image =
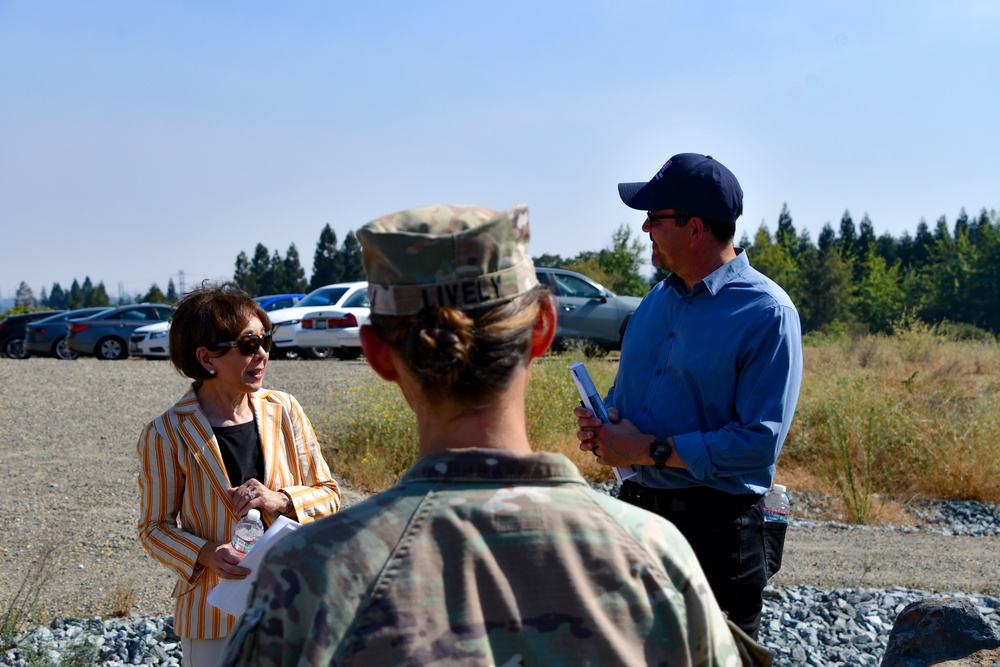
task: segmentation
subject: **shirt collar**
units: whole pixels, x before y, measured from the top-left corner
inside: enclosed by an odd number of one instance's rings
[[[566,483],[587,483],[576,468],[564,455],[547,452],[517,453],[504,450],[470,448],[466,449],[447,449],[428,454],[420,458],[403,477],[402,483],[426,481],[467,481],[496,483],[542,481]]]
[[[735,258],[725,263],[703,279],[694,285],[690,293],[686,292],[684,282],[673,273],[667,279],[669,285],[680,294],[686,296],[692,296],[703,290],[714,296],[727,284],[731,282],[750,266],[748,258],[744,248],[735,248],[737,254]]]

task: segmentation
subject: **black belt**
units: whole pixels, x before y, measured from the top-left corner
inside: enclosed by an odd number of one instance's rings
[[[726,512],[742,513],[758,503],[763,496],[756,494],[732,494],[704,486],[681,489],[663,489],[649,487],[626,480],[621,487],[620,498],[629,503],[660,514],[675,514],[696,511],[708,511],[713,513]]]

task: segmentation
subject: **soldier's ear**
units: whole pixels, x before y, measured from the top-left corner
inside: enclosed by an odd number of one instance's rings
[[[397,362],[396,355],[392,349],[377,333],[370,325],[363,325],[360,330],[360,338],[365,357],[370,366],[379,376],[388,381],[395,382],[399,379],[399,374],[396,366]]]
[[[540,302],[540,306],[532,334],[531,358],[536,358],[545,354],[551,345],[556,331],[557,316],[554,301],[550,295],[546,294]]]

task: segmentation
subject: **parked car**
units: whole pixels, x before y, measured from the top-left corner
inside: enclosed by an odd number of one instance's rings
[[[169,358],[169,337],[170,321],[159,321],[152,324],[141,326],[133,331],[129,340],[129,355],[150,359],[163,358]]]
[[[73,321],[86,318],[112,309],[107,306],[99,306],[61,312],[30,323],[26,326],[24,345],[27,355],[36,355],[51,356],[65,360],[77,359],[77,353],[69,349],[66,340],[69,327]]]
[[[103,360],[126,359],[129,355],[128,341],[133,331],[141,326],[160,321],[167,321],[172,313],[172,307],[164,304],[133,304],[119,307],[70,324],[67,342],[70,349],[82,355],[91,355]]]
[[[352,294],[338,309],[323,309],[309,312],[303,315],[301,321],[301,328],[295,338],[297,347],[316,349],[330,348],[336,358],[346,360],[356,359],[361,356],[360,327],[368,323],[370,316],[370,304],[366,289]]]
[[[48,317],[63,311],[43,310],[11,315],[0,321],[0,353],[12,359],[22,359],[27,358],[28,354],[24,347],[24,341],[27,324]]]
[[[620,350],[623,335],[629,319],[641,301],[640,297],[618,296],[598,283],[579,273],[565,269],[536,267],[536,274],[541,284],[549,288],[556,298],[558,315],[555,343],[559,345],[571,340],[582,340],[596,345],[607,350]]]
[[[303,294],[279,294],[275,295],[266,295],[254,297],[254,301],[261,305],[264,311],[269,313],[273,311],[288,308],[296,305],[305,295]]]
[[[367,282],[358,282],[331,284],[317,289],[307,295],[293,307],[274,311],[268,314],[275,326],[272,334],[274,342],[272,353],[276,358],[291,357],[301,354],[317,359],[325,359],[335,354],[340,358],[360,355],[360,342],[355,338],[344,339],[314,336],[320,318],[329,321],[329,317],[309,319],[304,328],[303,319],[310,313],[339,311],[345,309],[353,313],[356,319],[362,314],[367,322],[368,301],[367,294]]]

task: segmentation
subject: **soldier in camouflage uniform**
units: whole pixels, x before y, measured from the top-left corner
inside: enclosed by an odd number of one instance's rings
[[[396,486],[323,521],[301,528],[276,544],[265,561],[250,607],[231,636],[226,665],[714,665],[767,664],[767,653],[728,625],[687,542],[668,521],[592,490],[570,461],[560,454],[531,452],[525,427],[524,398],[531,362],[547,350],[556,328],[553,298],[538,285],[527,249],[529,231],[526,206],[501,212],[475,207],[436,206],[409,210],[370,223],[358,232],[370,285],[372,323],[361,331],[366,357],[379,376],[398,384],[418,418],[420,458]]]

